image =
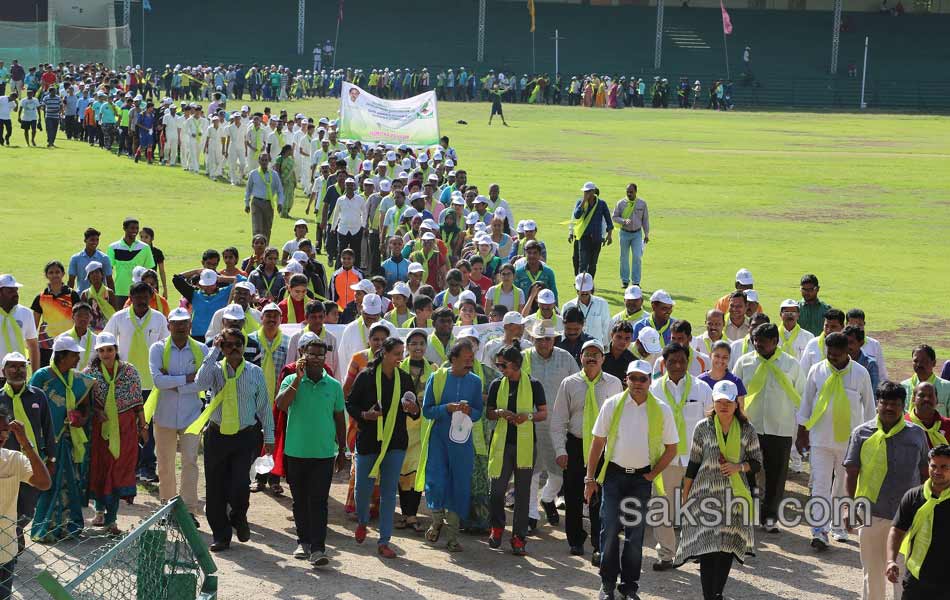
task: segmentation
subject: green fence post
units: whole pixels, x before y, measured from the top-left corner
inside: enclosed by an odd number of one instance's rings
[[[165,584],[164,568],[165,564],[165,547],[167,539],[167,533],[165,529],[144,532],[141,537],[136,568],[137,583],[136,590],[136,597],[140,600],[149,600],[162,597]]]
[[[215,563],[206,545],[200,535],[184,503],[180,498],[176,498],[172,508],[176,521],[183,535],[194,553],[199,565],[206,576],[216,572],[217,568]]]
[[[47,569],[39,574],[38,573],[37,580],[40,584],[49,594],[53,600],[73,600],[72,596]]]

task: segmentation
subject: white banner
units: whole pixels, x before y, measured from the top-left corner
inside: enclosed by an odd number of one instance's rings
[[[348,82],[344,82],[341,96],[339,138],[346,140],[357,140],[368,143],[405,144],[416,147],[436,146],[439,142],[439,126],[435,91],[430,91],[407,99],[391,100],[379,98]]]

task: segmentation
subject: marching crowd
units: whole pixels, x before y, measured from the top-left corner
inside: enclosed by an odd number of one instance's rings
[[[334,472],[350,469],[345,511],[354,523],[355,543],[364,543],[374,523],[378,555],[393,559],[392,529],[409,529],[453,553],[464,550],[460,533],[486,536],[491,549],[500,549],[506,535],[508,505],[514,509],[508,543],[514,555],[526,555],[528,541],[542,522],[559,527],[561,498],[569,554],[588,557],[600,571],[600,598],[638,598],[648,501],[664,501],[664,518],[653,528],[657,572],[698,560],[704,599],[722,598],[732,564],[753,553],[757,529],[780,545],[786,478],[808,456],[812,500],[866,499],[868,510],[805,514],[816,553],[858,532],[865,599],[883,600],[887,584],[909,599],[945,597],[940,570],[948,548],[950,465],[950,361],[938,377],[935,350],[922,342],[912,352],[913,376],[899,383],[889,379],[880,343],[865,332],[865,312],[828,306],[813,273],[800,278],[801,298],[761,306],[752,273],[740,268],[728,293],[712,301],[702,326],[674,317],[674,293],[641,291],[641,256],[650,236],[649,209],[632,182],[611,210],[593,181],[581,186],[569,232],[575,278],[559,287],[536,221],[516,219],[498,184],[477,187],[448,138],[430,149],[342,141],[331,119],[209,108],[210,125],[198,124],[204,111],[189,103],[176,141],[169,132],[177,104],[162,100],[164,132],[139,130],[135,153],[158,140],[163,162],[198,172],[203,152],[206,173],[241,186],[254,233],[249,248],[205,249],[196,268],[171,275],[182,301],[170,303],[163,254],[155,245],[156,231],[126,217],[121,238],[100,250],[100,231],[90,226],[76,255],[44,266],[48,285],[25,307],[14,274],[0,274],[0,353],[4,380],[0,404],[0,436],[8,426],[0,468],[16,462],[15,508],[3,503],[19,534],[4,546],[8,587],[26,534],[40,544],[82,534],[89,525],[117,535],[120,500],[133,501],[138,480],[157,482],[162,501],[180,495],[198,524],[199,446],[203,448],[204,512],[215,553],[250,539],[250,492],[281,494],[289,483],[297,538],[293,556],[327,566],[328,497]],[[617,228],[625,308],[614,315],[594,284],[601,251],[612,243]],[[315,218],[295,221],[292,237],[280,246],[273,238],[274,214],[289,215],[298,184]],[[81,92],[97,99],[101,116],[140,93],[103,80]],[[691,499],[709,500],[724,519],[705,521]],[[260,457],[271,457],[274,466],[250,482],[247,474]],[[114,122],[97,122],[86,134],[110,139]],[[672,508],[676,497],[684,499],[682,524]],[[88,524],[82,508],[92,499],[96,515]]]

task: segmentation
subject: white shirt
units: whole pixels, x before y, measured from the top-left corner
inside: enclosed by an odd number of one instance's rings
[[[10,313],[13,322],[8,321],[9,317],[5,315],[0,315],[0,352],[0,358],[11,352],[22,352],[14,335],[13,321],[19,326],[23,335],[24,349],[26,349],[25,340],[37,339],[37,331],[33,313],[31,309],[25,306],[17,304]],[[5,332],[8,332],[11,339],[14,345],[11,349],[6,346],[6,337]]]
[[[11,112],[13,105],[8,96],[0,96],[0,120],[11,120]]]
[[[243,145],[244,133],[241,126],[237,126],[232,123],[225,128],[227,137],[229,140],[229,151],[239,151],[243,152]]]
[[[843,382],[850,406],[850,418],[849,431],[874,418],[876,413],[874,396],[868,371],[855,361],[850,360],[850,372],[843,376]],[[834,368],[827,360],[823,360],[812,368],[807,377],[801,406],[797,414],[797,423],[803,425],[810,419],[815,409],[821,389],[831,375]],[[843,450],[847,447],[848,441],[836,442],[834,436],[833,406],[830,401],[828,407],[810,431],[810,443],[812,447],[833,448]]]
[[[486,342],[479,350],[479,359],[482,363],[486,363],[490,365],[494,365],[494,359],[498,352],[508,344],[503,337],[499,337]],[[526,350],[533,347],[532,341],[523,336],[519,341],[520,347],[522,351]]]
[[[590,304],[586,306],[579,303],[579,299],[575,298],[565,303],[562,308],[560,314],[564,315],[566,310],[574,306],[578,306],[581,311],[585,314],[585,319],[584,332],[597,340],[601,341],[605,346],[609,343],[610,339],[611,316],[609,306],[606,300],[598,296],[591,295]]]
[[[794,342],[791,343],[791,348],[795,353],[788,352],[801,361],[807,346],[815,337],[811,332],[799,327],[799,331]],[[781,336],[780,347],[787,341],[791,333],[785,328],[784,324],[780,324],[778,328]],[[806,369],[802,370],[807,373]]]
[[[776,379],[766,371],[766,380],[750,409],[748,395],[745,401],[747,416],[758,434],[792,437],[797,433],[797,408]],[[805,377],[799,364],[791,355],[782,352],[777,361],[778,368],[784,372],[794,389],[801,395],[804,390]],[[742,380],[747,390],[755,372],[763,358],[754,350],[740,357],[733,370],[734,374]]]
[[[170,112],[166,112],[162,118],[162,123],[165,128],[166,136],[178,136],[181,124],[177,114],[173,116]]]
[[[867,355],[875,360],[877,364],[879,377],[880,381],[885,381],[888,377],[882,347],[878,340],[874,338],[866,336],[864,345],[862,347],[862,351]]]
[[[363,213],[365,209],[366,201],[361,195],[355,193],[351,199],[344,194],[337,199],[335,210],[337,217],[335,229],[342,235],[354,234],[360,231],[364,220]]]
[[[0,452],[0,516],[3,520],[5,526],[0,529],[0,560],[4,564],[14,559],[17,554],[17,541],[14,527],[9,526],[17,522],[17,501],[21,483],[27,483],[33,475],[31,464],[26,455],[20,452],[2,448]]]
[[[608,437],[614,410],[621,401],[624,405],[620,419],[617,438],[615,442],[613,454],[610,461],[625,469],[639,469],[651,466],[648,442],[649,433],[646,402],[638,405],[625,391],[606,400],[602,406],[593,428],[593,435],[597,437]],[[671,409],[663,402],[658,402],[664,420],[662,438],[663,444],[677,444],[679,439]]]
[[[549,413],[550,431],[555,457],[567,454],[566,445],[566,437],[568,433],[579,439],[583,439],[583,416],[587,393],[587,384],[581,371],[562,380],[558,388],[555,401]],[[620,380],[606,372],[602,372],[602,376],[594,386],[594,394],[599,409],[607,399],[622,393],[623,389]],[[582,458],[586,464],[587,456]]]
[[[223,308],[216,311],[213,315],[205,336],[205,340],[208,341],[213,340],[223,329],[223,314],[226,309]],[[252,307],[248,307],[245,314],[250,313],[257,323],[261,323],[262,315],[260,311]]]
[[[255,128],[253,124],[247,128],[246,137],[246,142],[249,148],[249,152],[252,152],[263,149],[269,137],[269,131],[264,127]]]
[[[293,238],[285,243],[282,248],[283,252],[291,255],[298,250],[299,244],[304,238],[299,239]]]
[[[815,337],[807,343],[800,359],[801,368],[803,373],[807,375],[813,366],[826,358],[824,354],[824,347],[819,347],[819,337]]]
[[[689,364],[687,370],[689,375],[698,376],[711,369],[711,358],[706,354],[693,348],[692,359]],[[665,363],[661,355],[659,359],[653,364],[653,377],[656,378],[661,376],[666,372]]]
[[[741,339],[730,342],[730,353],[729,370],[734,372],[734,368],[739,359],[745,354],[751,353],[755,352],[754,346],[747,336]]]
[[[708,332],[704,331],[700,336],[694,336],[689,345],[695,350],[711,356],[712,346],[715,342],[711,341]],[[732,343],[726,338],[724,337],[720,339],[728,344]]]
[[[109,320],[103,330],[114,335],[117,340],[119,354],[123,361],[131,362],[130,354],[135,328],[131,319],[135,318],[139,326],[148,316],[140,318],[134,315],[132,306],[115,313]],[[145,342],[148,349],[156,342],[164,340],[169,334],[167,326],[167,320],[161,312],[149,308],[150,318],[144,329]],[[140,375],[143,389],[152,389],[147,385],[149,376],[149,365],[132,363]]]
[[[206,136],[208,147],[208,151],[219,154],[223,152],[221,143],[226,134],[226,130],[220,126],[216,128],[212,125],[207,128],[206,132]]]
[[[666,377],[662,377],[653,381],[650,390],[654,397],[670,406],[672,412],[673,406],[669,404],[667,390],[675,403],[682,399],[683,392],[686,386],[687,378],[691,380],[690,390],[683,408],[683,416],[685,423],[685,434],[688,438],[686,447],[687,452],[676,457],[671,464],[678,466],[687,466],[689,462],[689,450],[693,431],[697,423],[703,419],[706,413],[713,406],[712,390],[706,383],[691,375],[683,376],[677,384]]]
[[[149,366],[155,389],[161,390],[159,401],[154,414],[155,424],[162,427],[179,430],[186,428],[194,422],[202,411],[203,405],[198,395],[200,390],[194,381],[189,384],[186,380],[188,374],[196,374],[201,364],[201,360],[196,364],[190,341],[181,350],[173,341],[170,345],[170,352],[167,374],[162,374],[165,340],[152,345],[149,350]],[[206,345],[198,343],[202,357],[206,356],[209,350]]]

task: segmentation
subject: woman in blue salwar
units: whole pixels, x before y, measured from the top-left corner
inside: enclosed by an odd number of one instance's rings
[[[94,380],[75,369],[81,358],[81,353],[68,351],[56,351],[53,355],[49,366],[36,370],[29,384],[42,390],[47,395],[56,441],[55,468],[51,470],[52,486],[39,496],[30,532],[33,540],[42,543],[53,543],[62,538],[75,536],[82,532],[84,525],[82,507],[86,505],[86,489],[89,460],[86,426],[88,414],[88,397]]]

